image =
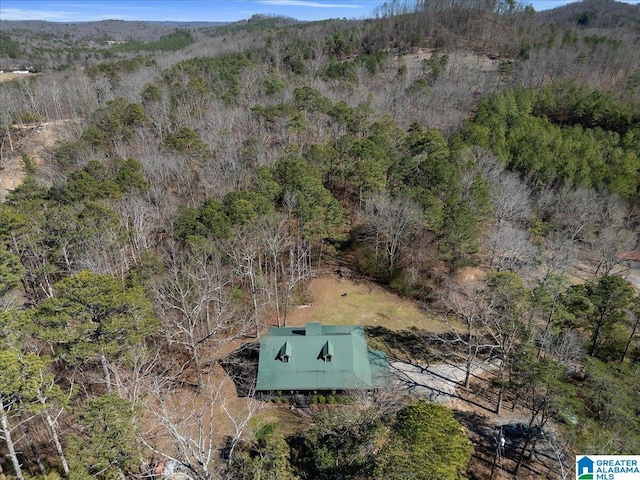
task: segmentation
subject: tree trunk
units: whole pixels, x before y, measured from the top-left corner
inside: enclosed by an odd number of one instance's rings
[[[19,420],[26,439],[29,444],[30,448],[32,452],[37,465],[42,475],[44,476],[48,475],[46,469],[43,463],[38,449],[34,441],[30,431],[26,422],[20,414]]]
[[[495,469],[498,463],[501,463],[501,458],[503,455],[503,446],[500,440],[503,440],[501,429],[500,430],[500,438],[496,438],[496,450],[493,461],[490,474],[490,480],[494,480],[494,475]]]
[[[196,342],[194,342],[192,338],[192,349],[191,347],[196,373],[197,390],[200,391],[203,385],[203,380],[202,382],[203,374],[202,367],[198,350],[198,346]]]
[[[499,381],[500,381],[497,401],[495,413],[498,415],[500,415],[503,402],[505,390],[505,382],[504,378],[505,374],[504,359],[502,359],[502,363],[498,375]]]
[[[260,334],[259,317],[258,313],[257,294],[257,289],[255,279],[255,274],[254,270],[253,259],[251,259],[248,267],[253,307],[253,313],[256,331],[256,338],[258,338]]]
[[[466,368],[464,386],[465,389],[468,390],[470,385],[472,363],[473,362],[468,359],[466,363]]]
[[[50,429],[55,447],[56,449],[62,465],[64,473],[67,475],[69,474],[69,467],[61,445],[55,426],[55,423],[50,414],[48,409],[44,411],[45,418]]]
[[[625,359],[629,349],[634,336],[635,336],[637,329],[640,324],[640,314],[638,314],[636,321],[634,324],[632,331],[626,344],[622,355],[620,359],[620,363],[623,363]]]
[[[496,412],[495,410],[496,415],[500,415],[501,410],[503,401],[504,393],[504,386],[501,386],[498,393],[498,398],[496,408]]]
[[[541,359],[544,347],[547,340],[547,336],[549,335],[550,328],[554,318],[555,308],[555,301],[553,308],[548,317],[542,337],[540,343],[536,357],[538,361]]]
[[[284,327],[287,327],[289,309],[292,292],[296,282],[295,275],[294,259],[293,246],[289,250],[289,267],[287,284],[285,292],[285,301],[284,306],[283,319]]]
[[[595,357],[597,351],[598,343],[602,328],[602,323],[600,322],[597,327],[594,331],[592,341],[592,343],[589,354],[591,357]]]
[[[112,388],[108,363],[105,355],[101,353],[100,358],[100,360],[103,372],[107,393],[111,393],[112,392]]]
[[[14,469],[16,477],[20,480],[24,480],[20,464],[16,453],[9,426],[7,415],[4,408],[4,405],[0,401],[0,422],[7,447]]]
[[[470,326],[467,333],[468,335],[467,344],[466,367],[464,387],[467,391],[469,389],[472,372],[473,365],[475,360],[478,356],[478,352],[477,337],[474,333],[473,328]],[[472,340],[474,344],[471,344]]]
[[[516,466],[513,473],[515,479],[516,478],[517,478],[518,473],[524,459],[525,454],[528,447],[532,439],[532,435],[531,433],[527,433],[524,444],[520,453],[518,459]]]
[[[273,284],[275,301],[275,305],[277,321],[277,326],[280,327],[282,326],[281,323],[279,299],[278,280],[277,271],[278,267],[277,258],[274,254],[272,258],[273,262],[272,266],[273,270]]]
[[[531,448],[529,453],[528,460],[531,460],[536,448],[537,441],[537,437],[531,432],[532,424],[530,424],[529,427],[530,431],[525,438],[525,442],[519,455],[518,461],[514,470],[514,478],[517,478],[517,475],[522,464],[528,448],[531,444]]]
[[[287,319],[288,315],[289,301],[290,295],[288,290],[287,288],[287,293],[285,299],[283,317],[283,326],[287,328]]]

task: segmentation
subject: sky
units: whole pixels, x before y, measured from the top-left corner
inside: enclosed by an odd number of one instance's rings
[[[0,0],[0,20],[42,20],[54,22],[67,22],[94,21],[110,19],[154,21],[188,21],[231,22],[249,18],[255,14],[281,15],[307,21],[335,18],[360,19],[369,16],[374,9],[386,0]],[[571,2],[571,0],[526,0],[519,3],[532,6],[538,11],[557,7]]]

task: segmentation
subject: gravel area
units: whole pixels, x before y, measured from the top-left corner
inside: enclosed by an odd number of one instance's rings
[[[394,377],[394,381],[397,387],[406,391],[410,394],[421,398],[425,398],[434,403],[448,403],[458,398],[455,388],[463,386],[467,369],[462,365],[453,365],[443,364],[426,366],[401,362],[392,362],[391,367]],[[479,375],[497,368],[495,364],[486,362],[476,362],[471,369],[471,375]]]

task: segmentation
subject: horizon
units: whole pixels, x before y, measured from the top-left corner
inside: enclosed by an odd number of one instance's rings
[[[314,21],[339,18],[358,19],[370,18],[375,8],[383,4],[385,0],[192,0],[111,0],[107,2],[98,2],[91,0],[1,0],[0,20],[37,20],[60,23],[73,23],[112,20],[160,22],[233,22],[249,19],[255,14],[290,17],[302,21]],[[532,5],[537,12],[579,2],[581,0],[533,0],[526,2],[517,2],[523,5]]]

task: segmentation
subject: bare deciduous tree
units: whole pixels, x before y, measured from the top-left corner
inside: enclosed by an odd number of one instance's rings
[[[157,236],[159,223],[156,214],[155,208],[149,200],[149,196],[136,192],[131,194],[114,205],[114,208],[119,215],[122,228],[124,231],[129,233],[128,237],[129,241],[129,254],[134,261],[138,261],[142,253],[154,245],[153,239]]]
[[[500,362],[495,381],[498,389],[498,397],[496,405],[496,414],[500,413],[507,384],[507,374],[510,370],[514,358],[513,356],[522,339],[523,333],[526,329],[524,319],[528,313],[529,304],[527,291],[518,275],[510,272],[499,272],[488,276],[486,289],[482,291],[488,310],[483,326],[492,343],[496,346],[494,351]]]
[[[421,220],[421,210],[414,202],[406,198],[395,198],[385,195],[372,196],[366,203],[365,208],[366,219],[371,227],[375,245],[376,258],[378,258],[380,248],[384,250],[389,266],[389,275],[392,275],[398,259],[398,255],[402,245],[408,238],[413,233],[419,228]]]
[[[489,235],[487,249],[490,255],[489,267],[499,271],[505,270],[518,271],[525,269],[533,264],[537,248],[530,239],[528,233],[511,222],[504,221],[500,226],[495,226]]]
[[[590,240],[590,244],[596,265],[594,274],[599,277],[604,277],[612,273],[613,269],[624,261],[624,254],[632,250],[636,245],[638,234],[630,229],[627,220],[627,207],[621,199],[610,193],[602,192],[599,197],[600,201],[594,208],[597,217]]]
[[[155,289],[154,294],[161,307],[159,314],[162,324],[161,329],[170,344],[177,344],[188,351],[195,370],[197,388],[202,388],[205,360],[202,355],[203,347],[227,342],[235,336],[243,335],[247,327],[246,323],[239,312],[235,311],[228,288],[230,280],[227,274],[223,270],[220,252],[205,240],[199,244],[192,245],[188,253],[170,252],[170,258],[165,279]]]
[[[491,187],[491,198],[494,205],[496,218],[499,224],[505,221],[516,222],[525,222],[529,220],[531,215],[531,203],[529,187],[521,180],[517,174],[505,171],[501,165],[497,164],[490,165],[479,165],[485,178]]]
[[[443,301],[449,311],[464,323],[464,330],[450,322],[447,316],[442,317],[443,321],[449,326],[452,337],[451,343],[460,347],[463,353],[463,361],[465,368],[465,374],[464,387],[469,388],[472,369],[480,351],[490,352],[499,345],[485,337],[484,329],[488,322],[489,309],[484,294],[479,285],[469,284],[459,287],[452,287],[447,289],[446,295]]]
[[[68,398],[64,398],[52,375],[45,375],[40,371],[39,386],[36,397],[38,403],[42,414],[50,431],[52,440],[61,463],[64,473],[69,474],[70,470],[58,433],[58,419],[65,409],[61,405],[68,403]]]
[[[226,251],[228,256],[234,260],[235,264],[235,273],[240,277],[242,284],[247,287],[251,295],[252,311],[252,322],[255,326],[256,337],[261,333],[261,324],[260,322],[262,310],[266,305],[265,294],[265,280],[261,266],[261,261],[262,253],[258,239],[258,233],[253,225],[248,225],[237,229],[235,234],[226,245]]]
[[[571,239],[567,238],[559,231],[554,231],[548,234],[543,245],[543,250],[542,254],[543,278],[539,281],[543,284],[551,274],[564,274],[572,261],[574,256],[574,245]]]
[[[545,190],[538,198],[538,208],[544,218],[548,218],[554,226],[565,233],[566,238],[573,242],[585,240],[588,236],[595,219],[593,207],[598,201],[596,192],[591,189],[564,187],[557,192],[551,189]]]
[[[297,241],[291,242],[288,247],[288,259],[285,259],[286,264],[282,267],[286,277],[286,282],[284,288],[284,310],[283,321],[285,326],[287,326],[287,320],[292,298],[295,290],[299,284],[311,277],[311,250],[310,245],[298,237]]]
[[[260,223],[259,229],[260,241],[268,259],[269,263],[265,265],[266,272],[270,272],[270,287],[267,291],[271,298],[276,311],[277,326],[281,327],[282,318],[279,285],[281,279],[280,268],[283,252],[286,250],[289,243],[289,220],[284,216],[276,216],[274,217],[265,217]]]
[[[201,479],[210,480],[221,478],[226,463],[231,462],[236,445],[244,439],[247,425],[263,404],[253,398],[237,399],[234,395],[232,402],[229,394],[233,392],[231,380],[225,376],[220,380],[209,378],[201,390],[193,395],[167,390],[164,384],[153,390],[153,395],[148,401],[147,407],[155,419],[155,423],[142,437],[142,442],[156,454],[176,463],[179,470]],[[169,441],[170,445],[166,444],[165,440]]]

